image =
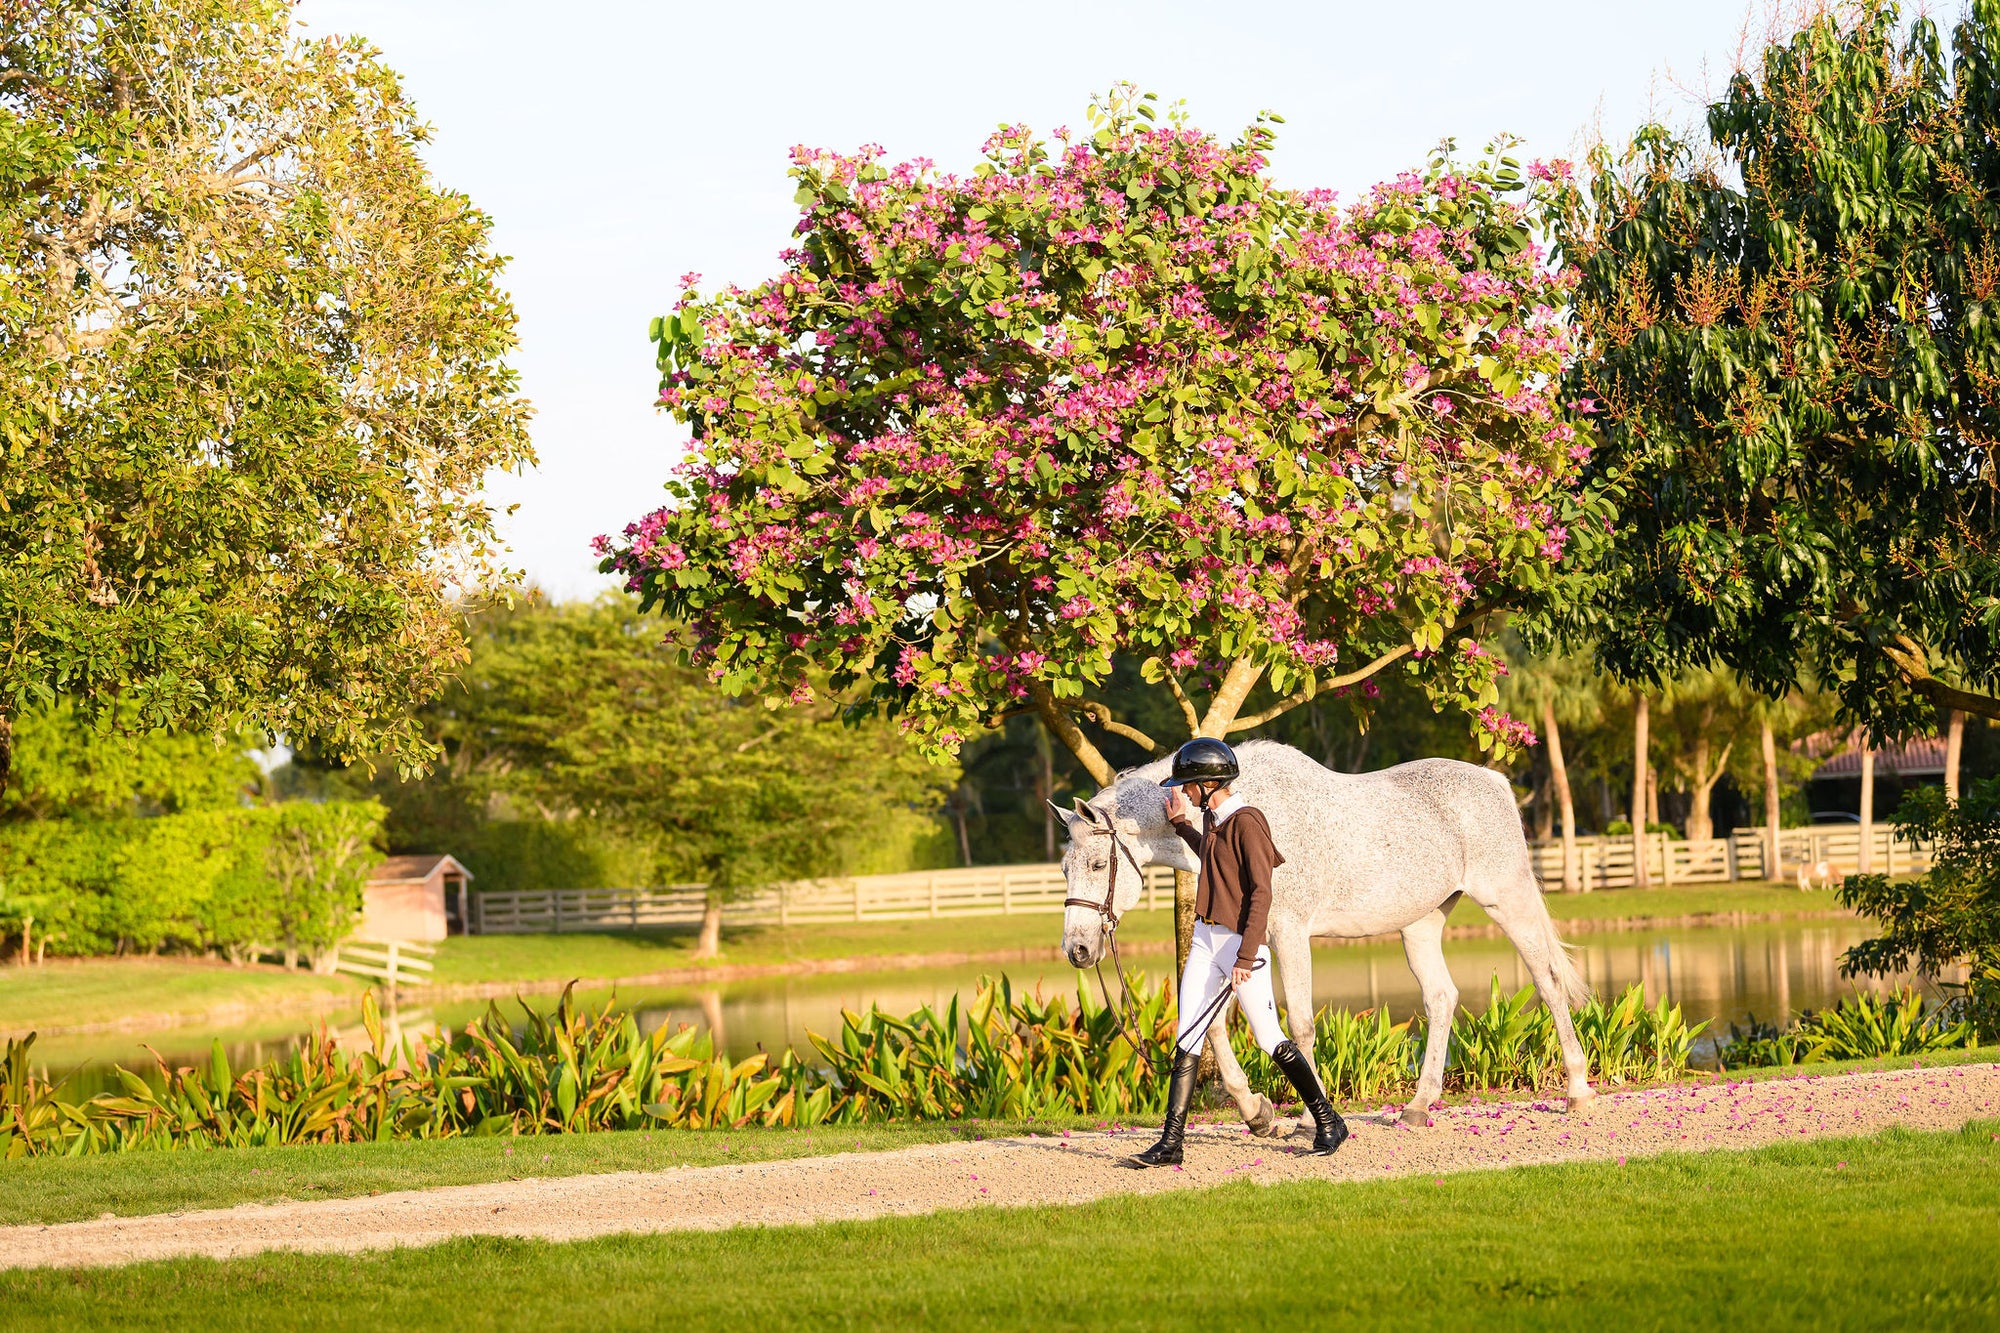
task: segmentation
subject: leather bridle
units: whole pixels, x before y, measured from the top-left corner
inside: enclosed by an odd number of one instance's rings
[[[1098,912],[1102,931],[1108,942],[1116,971],[1121,981],[1121,1002],[1113,1006],[1107,984],[1102,974],[1102,951],[1095,966],[1105,1004],[1117,1019],[1119,1032],[1138,1053],[1144,1050],[1127,1029],[1124,1015],[1130,1004],[1129,988],[1118,949],[1117,930],[1120,918],[1115,906],[1118,855],[1122,854],[1138,875],[1143,889],[1144,870],[1113,827],[1092,824],[1081,830],[1087,834],[1109,836],[1115,853],[1107,858],[1107,883],[1102,901],[1073,896],[1064,898],[1064,906],[1089,908]]]

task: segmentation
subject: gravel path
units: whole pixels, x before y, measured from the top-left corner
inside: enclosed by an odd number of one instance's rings
[[[983,1206],[1081,1203],[1114,1193],[1153,1193],[1235,1181],[1350,1180],[1752,1146],[1812,1137],[1867,1134],[1895,1125],[1936,1131],[2000,1113],[2000,1064],[1698,1085],[1602,1096],[1588,1115],[1568,1118],[1548,1102],[1492,1102],[1439,1111],[1431,1128],[1404,1128],[1393,1113],[1350,1118],[1354,1138],[1330,1160],[1303,1155],[1304,1137],[1255,1140],[1239,1126],[1196,1126],[1190,1133],[1185,1169],[1146,1171],[1123,1165],[1124,1157],[1151,1142],[1156,1130],[1130,1129],[937,1145],[754,1164],[529,1180],[300,1203],[248,1204],[228,1209],[0,1229],[0,1267],[99,1266],[181,1256],[236,1257],[271,1249],[342,1252],[433,1243],[472,1233],[571,1240],[612,1233],[808,1223]]]

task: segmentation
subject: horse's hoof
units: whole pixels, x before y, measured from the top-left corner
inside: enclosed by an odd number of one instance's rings
[[[1593,1091],[1580,1096],[1573,1094],[1567,1098],[1565,1112],[1572,1115],[1583,1114],[1588,1114],[1598,1101],[1598,1095]]]
[[[1281,1131],[1281,1125],[1277,1119],[1274,1106],[1268,1098],[1260,1097],[1260,1107],[1257,1113],[1250,1117],[1246,1122],[1247,1127],[1252,1135],[1259,1137],[1276,1137]]]
[[[1430,1124],[1431,1118],[1428,1108],[1412,1106],[1404,1109],[1402,1113],[1402,1119],[1404,1124],[1415,1127],[1425,1127]]]

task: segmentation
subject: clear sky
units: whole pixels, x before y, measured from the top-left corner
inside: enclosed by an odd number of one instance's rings
[[[1522,136],[1534,155],[1566,156],[1591,132],[1618,141],[1651,114],[1679,124],[1694,112],[1693,90],[1721,87],[1738,53],[1747,0],[1399,0],[1238,3],[949,3],[569,0],[302,0],[298,15],[312,33],[361,33],[382,49],[434,131],[433,174],[492,214],[522,326],[517,365],[536,408],[537,470],[493,482],[494,499],[520,508],[504,525],[513,563],[558,596],[588,596],[601,585],[587,542],[653,508],[686,431],[652,409],[657,382],[646,325],[670,307],[679,274],[698,270],[709,285],[768,277],[797,217],[785,172],[794,143],[850,150],[867,141],[966,171],[996,123],[1081,126],[1091,94],[1123,79],[1187,105],[1196,125],[1229,138],[1264,107],[1285,116],[1272,169],[1284,184],[1334,187],[1346,197],[1413,165],[1446,135],[1475,150],[1498,131]]]

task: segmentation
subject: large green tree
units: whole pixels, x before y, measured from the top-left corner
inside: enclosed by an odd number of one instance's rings
[[[432,183],[421,155],[426,136],[393,75],[359,39],[295,37],[285,0],[13,0],[0,20],[0,785],[7,777],[11,718],[62,697],[91,715],[116,707],[129,725],[260,729],[351,753],[386,748],[411,763],[426,754],[409,706],[435,693],[463,655],[452,589],[483,577],[492,546],[491,516],[479,493],[486,472],[532,461],[511,369],[514,321],[483,216],[465,197]]]
[[[454,785],[460,797],[490,811],[549,822],[595,820],[653,844],[659,880],[705,881],[711,898],[699,948],[714,953],[723,903],[734,893],[757,885],[853,871],[890,829],[907,834],[914,819],[928,820],[955,774],[928,765],[903,744],[894,726],[878,718],[847,726],[825,701],[781,709],[724,694],[661,639],[659,622],[640,615],[634,599],[609,595],[598,603],[550,605],[537,597],[490,605],[470,617],[471,660],[456,683],[421,715],[445,758],[437,774],[419,786]]]
[[[1823,11],[1732,79],[1726,96],[1708,109],[1705,133],[1684,139],[1650,126],[1622,157],[1600,152],[1559,229],[1565,258],[1579,276],[1576,308],[1585,343],[1573,384],[1599,406],[1600,443],[1590,477],[1620,502],[1591,634],[1620,675],[1655,680],[1720,661],[1775,699],[1805,676],[1838,695],[1847,717],[1882,733],[1930,729],[1942,708],[2000,716],[2000,495],[1993,453],[2000,417],[2000,0],[1975,0],[1946,42],[1928,17],[1905,23],[1895,4],[1875,1]]]

